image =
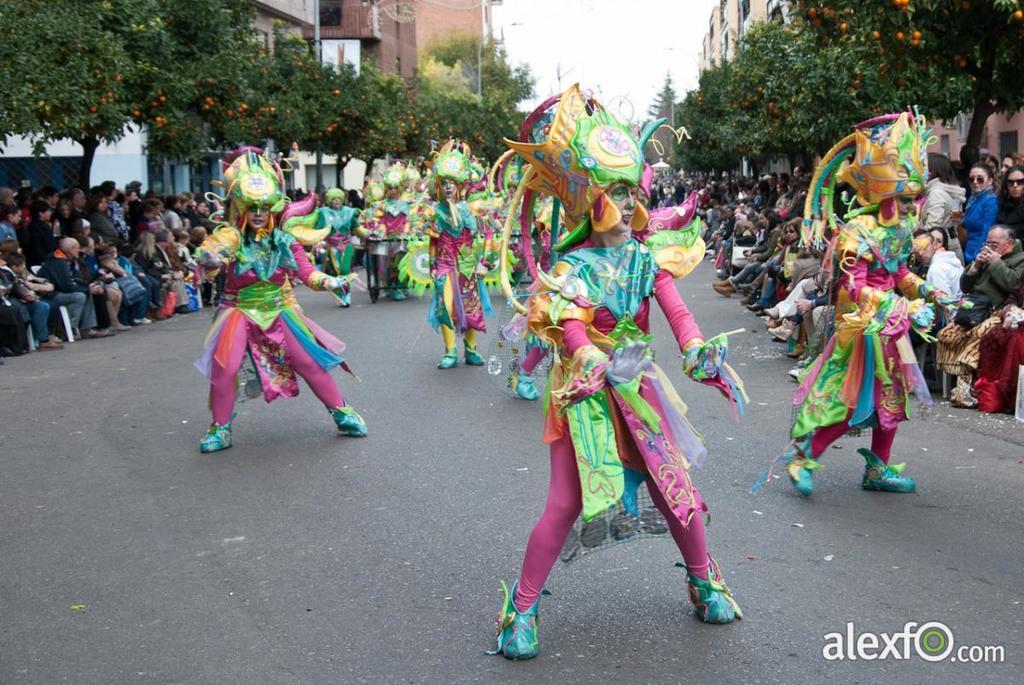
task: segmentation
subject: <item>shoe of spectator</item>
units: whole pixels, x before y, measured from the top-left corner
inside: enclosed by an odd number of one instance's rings
[[[735,292],[735,288],[729,279],[724,279],[711,284],[714,291],[725,297],[730,297]]]
[[[126,326],[117,322],[116,324],[112,324],[111,328],[115,331],[120,332],[131,330],[131,326]]]
[[[162,321],[169,318],[163,314],[158,310],[153,309],[149,311],[148,317],[154,321]]]
[[[788,321],[783,321],[779,326],[769,329],[768,331],[777,342],[787,342],[793,331],[793,325]]]
[[[47,340],[38,344],[37,349],[42,350],[56,350],[63,349],[64,345],[59,342],[51,340]]]
[[[799,382],[800,376],[804,368],[798,366],[790,370],[788,374],[795,382]]]
[[[762,313],[765,309],[764,305],[756,302],[745,306],[748,310],[758,314]]]
[[[179,315],[191,313],[192,310],[186,305],[180,305],[175,308],[174,312]]]
[[[802,357],[805,351],[805,345],[801,344],[798,344],[793,351],[785,353],[787,357],[794,359],[798,359]]]
[[[85,339],[92,339],[109,337],[116,334],[109,329],[88,329],[81,331],[81,337]]]
[[[152,320],[146,317],[139,319],[133,319],[132,322],[133,325],[148,325],[152,323]]]

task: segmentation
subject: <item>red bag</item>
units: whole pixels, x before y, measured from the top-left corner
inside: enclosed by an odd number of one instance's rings
[[[166,317],[171,317],[174,313],[177,303],[177,296],[175,291],[168,291],[165,295],[163,305],[161,306],[160,313]]]
[[[978,378],[974,384],[974,391],[978,402],[977,409],[982,412],[989,413],[1003,413],[1006,407],[1003,396],[996,383],[986,378]]]

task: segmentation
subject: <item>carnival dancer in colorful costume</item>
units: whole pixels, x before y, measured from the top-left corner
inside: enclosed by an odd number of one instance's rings
[[[397,266],[405,252],[405,246],[403,240],[411,235],[412,229],[413,210],[406,193],[407,170],[405,165],[397,162],[387,168],[382,180],[385,194],[383,198],[373,203],[363,212],[361,227],[376,237],[388,240],[386,254],[377,255],[377,271],[378,281],[382,287],[387,287],[391,298],[397,301],[406,299],[405,289],[401,285],[398,277]]]
[[[326,254],[325,265],[330,275],[345,277],[351,275],[354,254],[353,235],[366,236],[366,231],[358,223],[359,211],[352,207],[345,205],[346,196],[345,191],[339,188],[332,188],[325,192],[325,205],[319,208],[321,226],[330,230],[325,240],[326,246]],[[347,281],[337,293],[340,306],[349,307],[352,299]]]
[[[645,482],[657,507],[664,516],[686,563],[689,596],[701,621],[725,624],[743,616],[706,548],[704,525],[706,507],[690,476],[691,463],[700,463],[706,454],[702,441],[685,418],[686,409],[664,372],[652,362],[649,322],[652,297],[665,313],[683,356],[683,369],[690,377],[718,388],[742,408],[742,387],[724,361],[728,345],[723,337],[706,341],[673,284],[700,262],[705,247],[696,232],[675,231],[645,232],[649,216],[637,196],[643,166],[642,143],[623,124],[575,86],[561,95],[548,137],[536,144],[505,141],[530,163],[522,184],[559,199],[574,229],[555,247],[560,256],[550,273],[540,272],[525,313],[530,329],[551,347],[555,356],[547,393],[544,441],[550,445],[551,478],[546,507],[529,538],[520,578],[505,595],[498,619],[496,653],[511,659],[530,659],[538,654],[538,607],[541,590],[579,513],[588,522],[615,507],[636,510],[638,489]],[[513,296],[504,265],[502,274],[507,296]],[[511,232],[511,221],[506,221],[503,244]],[[644,141],[655,128],[649,126],[640,137]]]
[[[861,486],[866,490],[905,493],[915,492],[915,480],[902,474],[905,464],[889,464],[898,423],[907,420],[912,393],[928,405],[932,400],[916,361],[908,334],[912,328],[927,339],[935,316],[934,304],[949,305],[954,300],[908,271],[907,262],[912,250],[911,220],[902,205],[920,195],[927,181],[926,153],[929,135],[922,118],[906,113],[878,117],[860,124],[823,159],[814,176],[805,209],[804,244],[823,246],[828,242],[834,270],[835,323],[832,336],[793,394],[796,417],[791,431],[792,445],[772,463],[782,460],[795,487],[804,496],[813,492],[813,472],[822,467],[818,460],[830,444],[851,429],[872,428],[871,448],[858,450],[866,464]],[[838,224],[832,208],[836,181],[848,184],[856,191],[856,203]],[[773,470],[770,466],[754,486],[754,491],[769,479]]]
[[[301,202],[288,205],[282,190],[284,182],[280,167],[258,148],[245,148],[231,155],[224,175],[228,217],[201,245],[196,259],[209,276],[223,269],[226,279],[221,304],[196,367],[211,381],[210,404],[214,422],[200,444],[201,452],[213,452],[232,447],[232,422],[238,374],[248,359],[254,366],[266,401],[298,395],[297,375],[302,377],[326,407],[341,434],[364,437],[367,431],[364,421],[345,401],[329,372],[338,365],[348,370],[341,355],[345,345],[305,316],[296,301],[291,281],[299,280],[313,290],[340,291],[346,279],[327,275],[313,268],[302,245],[314,245],[324,239],[327,229],[315,229],[319,219],[313,194]]]
[[[442,334],[445,351],[437,367],[449,370],[458,364],[456,332],[463,334],[465,364],[473,366],[484,366],[484,360],[477,350],[477,332],[486,332],[485,319],[492,314],[489,296],[482,279],[495,265],[493,233],[480,227],[477,217],[464,197],[467,184],[471,177],[469,146],[450,139],[438,152],[433,162],[432,172],[435,183],[435,204],[432,213],[427,215],[425,233],[430,237],[431,271],[434,281],[434,292],[427,320]]]

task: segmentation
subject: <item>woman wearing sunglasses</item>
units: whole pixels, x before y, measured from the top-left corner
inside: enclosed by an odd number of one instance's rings
[[[1014,165],[1005,174],[999,200],[998,223],[1013,229],[1016,239],[1024,241],[1024,166]]]
[[[961,235],[965,263],[969,264],[976,258],[984,243],[989,230],[997,222],[999,203],[993,188],[993,178],[991,170],[983,164],[977,164],[971,168],[969,175],[971,195],[965,209],[962,225],[966,235]]]

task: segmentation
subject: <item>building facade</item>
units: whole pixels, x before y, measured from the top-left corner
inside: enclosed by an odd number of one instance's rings
[[[456,35],[470,36],[477,40],[491,37],[493,27],[492,7],[502,4],[502,0],[444,0],[434,3],[422,0],[417,3],[416,42],[421,51],[447,36]]]
[[[719,0],[718,4],[713,8],[709,20],[708,29],[703,42],[700,63],[701,71],[717,66],[733,58],[739,41],[756,22],[768,20],[782,22],[789,22],[789,0]]]

